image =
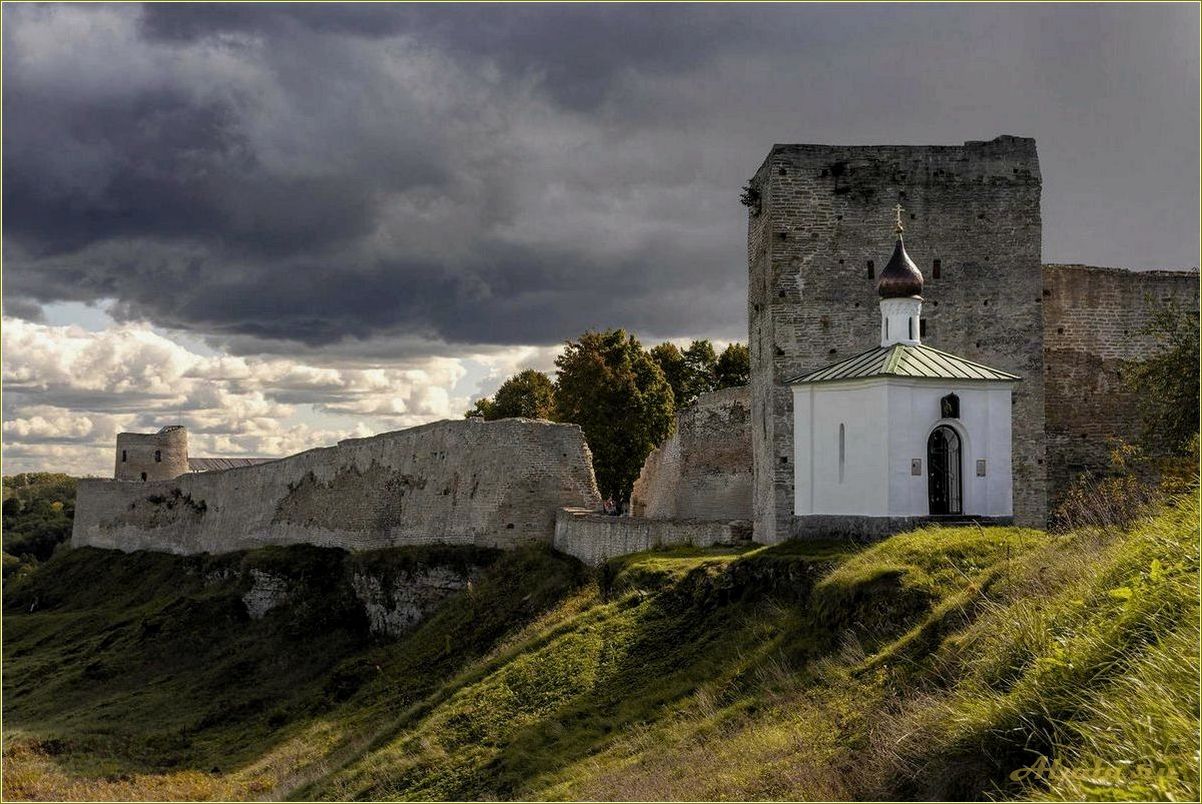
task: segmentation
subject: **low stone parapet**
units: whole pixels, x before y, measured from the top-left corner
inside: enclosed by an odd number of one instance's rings
[[[751,533],[751,523],[744,520],[718,521],[678,519],[653,519],[625,516],[611,516],[580,508],[563,508],[557,512],[553,545],[556,550],[575,557],[591,566],[597,566],[612,558],[660,547],[679,546],[703,547],[749,541]]]

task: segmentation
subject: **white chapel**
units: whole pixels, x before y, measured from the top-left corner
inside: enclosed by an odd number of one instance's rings
[[[891,259],[877,280],[881,315],[880,343],[860,354],[791,380],[794,417],[795,477],[794,510],[803,530],[865,536],[880,535],[915,524],[915,520],[966,517],[1003,521],[1013,517],[1011,453],[1012,390],[1020,377],[925,346],[920,341],[923,276],[905,252],[900,205],[897,209],[896,242]]]

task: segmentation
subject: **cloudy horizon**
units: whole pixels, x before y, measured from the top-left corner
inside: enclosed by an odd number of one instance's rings
[[[3,470],[111,474],[115,433],[186,423],[193,454],[279,456],[338,440],[460,415],[522,367],[549,370],[561,343],[589,328],[626,327],[648,344],[667,339],[746,340],[745,213],[738,194],[775,142],[954,144],[1009,134],[1036,137],[1043,173],[1043,261],[1176,270],[1198,266],[1198,9],[1196,5],[445,6],[441,5],[6,5],[3,10],[4,217]]]

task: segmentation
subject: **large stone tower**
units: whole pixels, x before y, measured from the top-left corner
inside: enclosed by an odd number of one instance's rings
[[[880,326],[875,283],[881,260],[892,249],[891,208],[904,205],[909,242],[921,243],[925,303],[920,324],[924,343],[1022,376],[1014,395],[1013,457],[1015,521],[1019,524],[1044,526],[1047,512],[1045,437],[1040,195],[1040,174],[1034,139],[1005,136],[986,142],[968,142],[961,146],[863,146],[775,145],[749,184],[748,276],[748,302],[754,472],[753,503],[756,541],[772,543],[794,536],[792,398],[785,381],[854,354],[873,342]]]

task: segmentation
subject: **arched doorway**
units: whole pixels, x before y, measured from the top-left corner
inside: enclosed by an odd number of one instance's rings
[[[935,515],[962,514],[961,457],[961,440],[955,430],[945,425],[936,428],[931,434],[928,440],[928,489],[930,515]]]

